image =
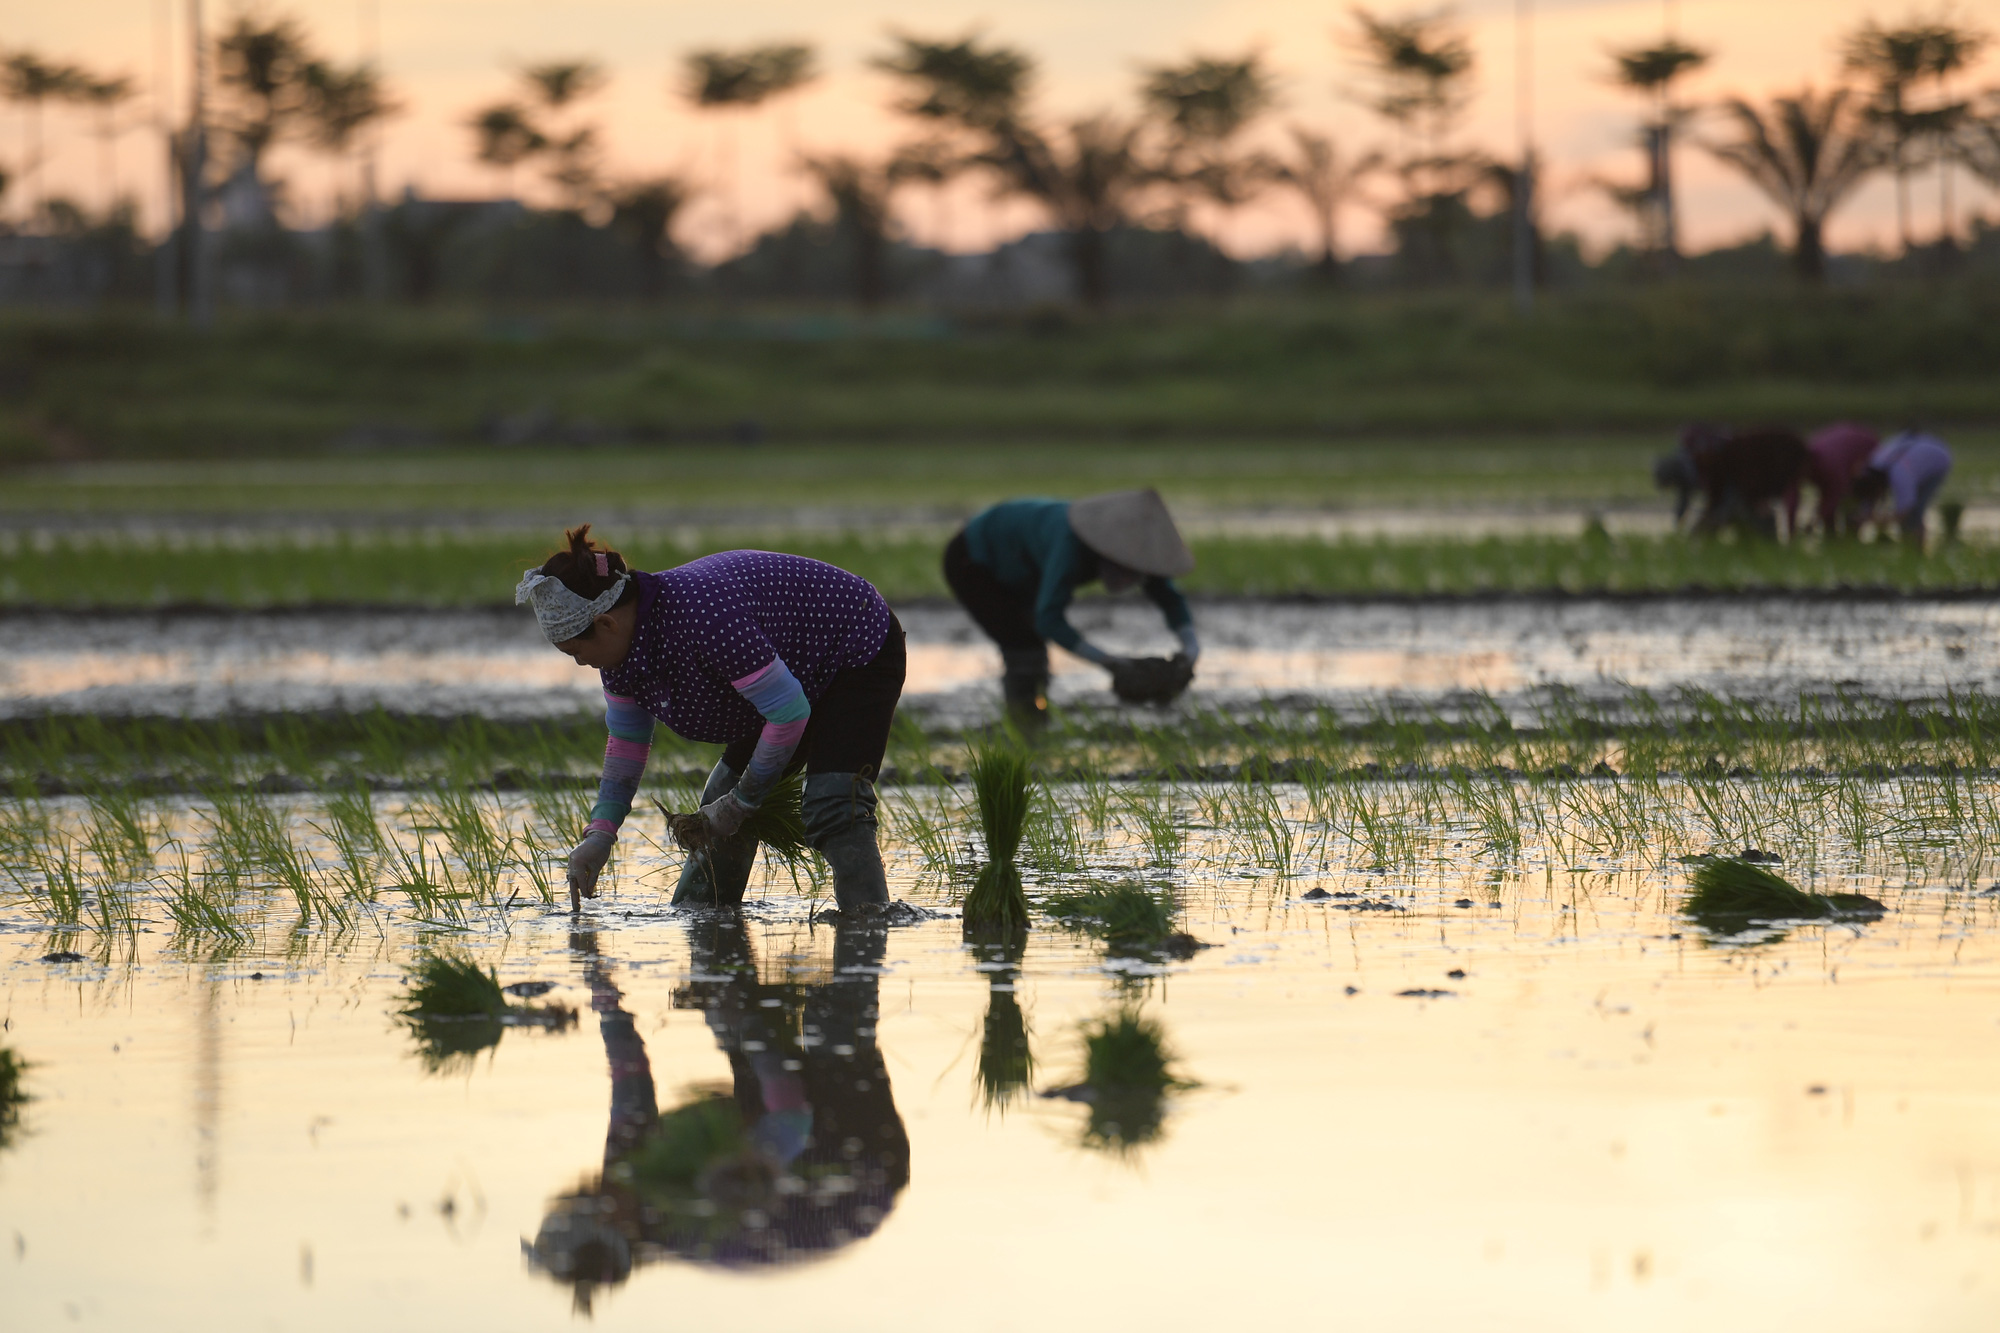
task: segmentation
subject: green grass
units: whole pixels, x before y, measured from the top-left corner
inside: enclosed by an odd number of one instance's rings
[[[1977,541],[1935,545],[1926,553],[1906,544],[1804,541],[1792,545],[1667,537],[1580,538],[1518,536],[1480,539],[1205,538],[1192,543],[1199,564],[1183,585],[1197,595],[1429,596],[1534,593],[1823,592],[1858,589],[1915,593],[1963,592],[2000,586],[2000,545]],[[519,573],[545,556],[549,535],[475,533],[347,533],[324,540],[286,535],[241,537],[95,535],[38,542],[0,535],[0,605],[70,609],[175,607],[258,608],[357,605],[508,607]],[[622,535],[605,532],[641,568],[667,568],[713,551],[742,546],[776,548],[829,561],[869,579],[893,601],[948,597],[937,563],[945,531],[882,535],[748,532]]]
[[[520,448],[558,455],[574,439],[727,438],[745,420],[785,438],[942,440],[1063,434],[1076,441],[1162,435],[1323,437],[1338,432],[1666,427],[1691,418],[1773,419],[1928,414],[1965,421],[1999,419],[2000,293],[1972,278],[1943,289],[1918,287],[1820,293],[1681,284],[1549,299],[1525,322],[1500,297],[1442,294],[1244,302],[1223,309],[1157,310],[1102,319],[856,320],[813,312],[623,312],[599,308],[491,318],[474,311],[339,311],[229,315],[206,337],[137,315],[11,312],[0,322],[0,368],[11,391],[0,414],[0,456],[287,456],[364,445],[529,436]]]

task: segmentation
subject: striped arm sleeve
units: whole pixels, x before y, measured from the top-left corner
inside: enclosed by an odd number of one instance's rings
[[[609,833],[615,838],[634,801],[650,752],[655,720],[631,698],[605,692],[608,735],[603,772],[587,829]]]
[[[732,682],[732,686],[759,710],[766,722],[745,772],[739,777],[735,791],[738,801],[757,807],[790,762],[810,718],[811,708],[802,688],[781,658],[775,658],[763,668]]]

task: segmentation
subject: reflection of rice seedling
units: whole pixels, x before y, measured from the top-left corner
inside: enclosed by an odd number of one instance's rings
[[[742,1113],[731,1092],[698,1088],[687,1102],[663,1112],[637,1148],[614,1168],[618,1176],[642,1188],[654,1202],[692,1206],[701,1200],[705,1181],[725,1164],[741,1167],[761,1162],[746,1134]]]
[[[1802,891],[1781,877],[1757,865],[1734,858],[1718,858],[1702,863],[1694,873],[1692,890],[1682,909],[1699,924],[1718,933],[1737,933],[1755,923],[1840,917],[1860,919],[1878,919],[1886,909],[1878,899],[1858,894],[1821,895]]]
[[[1167,1043],[1161,1023],[1127,1007],[1110,1016],[1083,1024],[1085,1065],[1082,1083],[1050,1094],[1085,1102],[1090,1109],[1083,1134],[1084,1146],[1124,1154],[1158,1139],[1163,1129],[1168,1093],[1196,1086],[1174,1072],[1174,1056]]]
[[[1068,928],[1101,938],[1112,950],[1120,952],[1163,952],[1186,954],[1200,946],[1192,937],[1175,930],[1176,904],[1171,890],[1151,890],[1139,884],[1119,883],[1048,894],[1037,904]]]
[[[1026,927],[1029,909],[1015,862],[1029,809],[1030,766],[1026,753],[1008,746],[994,745],[976,754],[971,765],[971,776],[989,860],[980,870],[963,903],[963,918],[966,931],[1010,931]]]
[[[1034,1064],[1028,1025],[1015,991],[1016,973],[995,974],[989,993],[989,1005],[984,1019],[977,1071],[978,1084],[985,1109],[1004,1111],[1015,1101],[1024,1096],[1032,1078]]]
[[[20,1128],[22,1108],[29,1099],[24,1086],[24,1076],[29,1066],[12,1049],[0,1047],[0,1149],[6,1148]]]

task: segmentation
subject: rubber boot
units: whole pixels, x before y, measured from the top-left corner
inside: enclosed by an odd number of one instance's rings
[[[807,776],[802,801],[802,817],[808,843],[823,856],[833,871],[836,903],[843,914],[867,906],[887,905],[888,899],[885,875],[877,841],[877,797],[871,774],[824,773]]]
[[[737,906],[742,903],[758,846],[751,838],[738,836],[712,842],[707,849],[687,854],[671,903],[677,905]],[[718,760],[705,785],[699,802],[705,805],[733,789],[740,775]]]
[[[1049,687],[1050,673],[1047,649],[1045,645],[1027,649],[1003,649],[1003,696],[1008,717],[1026,734],[1037,733],[1046,727],[1048,720],[1047,696]]]

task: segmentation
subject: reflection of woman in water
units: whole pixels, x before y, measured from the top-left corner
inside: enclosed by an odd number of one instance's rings
[[[536,1266],[576,1286],[578,1302],[587,1307],[594,1286],[620,1283],[636,1264],[667,1255],[736,1267],[772,1265],[809,1258],[874,1233],[909,1179],[909,1144],[875,1038],[879,968],[887,940],[882,927],[844,921],[836,930],[833,979],[823,984],[765,984],[759,980],[742,919],[732,916],[690,925],[693,982],[675,990],[675,1008],[701,1008],[732,1069],[733,1087],[695,1091],[671,1109],[659,1111],[646,1049],[607,969],[595,956],[593,937],[581,937],[590,956],[587,972],[611,1070],[612,1106],[602,1174],[554,1203],[527,1255]]]

